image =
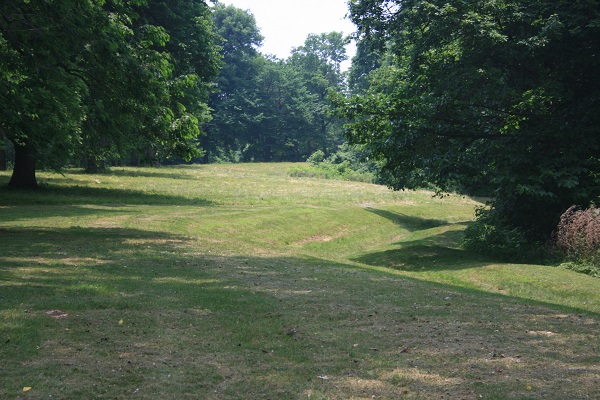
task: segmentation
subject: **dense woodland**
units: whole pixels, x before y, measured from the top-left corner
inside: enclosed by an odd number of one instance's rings
[[[35,170],[81,167],[92,173],[114,165],[153,165],[173,163],[304,161],[318,153],[318,160],[363,159],[378,171],[379,181],[395,189],[433,188],[440,194],[452,192],[489,197],[490,202],[467,232],[467,243],[474,247],[485,245],[517,254],[552,238],[561,215],[573,205],[588,207],[600,197],[600,4],[596,1],[479,0],[475,1],[349,0],[349,15],[357,30],[351,39],[338,32],[313,33],[284,60],[259,52],[263,38],[251,12],[221,3],[196,0],[88,0],[16,1],[0,3],[0,168],[14,168],[9,185],[14,188],[37,188]],[[343,72],[340,66],[347,58],[345,46],[352,38],[359,48],[349,71]]]

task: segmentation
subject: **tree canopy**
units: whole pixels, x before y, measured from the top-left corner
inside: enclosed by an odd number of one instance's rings
[[[372,155],[384,161],[383,172],[390,186],[396,189],[415,188],[433,184],[441,191],[457,190],[493,197],[491,212],[480,215],[480,222],[492,220],[494,229],[517,229],[530,240],[547,240],[562,211],[574,204],[586,204],[598,198],[600,191],[600,82],[598,78],[600,51],[600,4],[593,0],[543,2],[535,0],[418,1],[414,0],[355,0],[350,3],[350,14],[358,29],[360,40],[387,58],[380,66],[371,59],[362,57],[376,68],[366,68],[369,84],[363,93],[350,98],[337,97],[338,113],[352,120],[347,133],[352,142],[366,145]]]
[[[258,50],[262,42],[262,35],[251,12],[217,2],[213,8],[213,17],[216,29],[223,39],[222,51],[224,66],[216,80],[216,92],[211,96],[210,103],[214,118],[206,125],[208,134],[204,145],[209,153],[205,161],[304,161],[316,150],[332,152],[341,140],[341,121],[329,112],[331,105],[327,97],[329,90],[342,91],[345,87],[345,76],[340,69],[340,63],[346,59],[345,46],[348,40],[340,33],[334,32],[308,36],[303,45],[293,49],[291,57],[284,61],[272,56],[261,54]]]
[[[328,93],[346,91],[346,77],[339,64],[346,59],[345,46],[349,40],[338,32],[309,35],[304,44],[293,49],[290,59],[284,60],[258,52],[263,39],[252,13],[214,0],[211,8],[202,0],[87,0],[80,2],[56,0],[51,2],[16,1],[0,3],[0,129],[0,168],[5,164],[4,140],[11,142],[10,154],[14,156],[14,167],[9,186],[31,188],[37,187],[35,172],[37,168],[59,169],[66,165],[78,165],[93,173],[110,164],[197,161],[305,161],[316,149],[331,154],[342,141],[341,120],[331,114]]]
[[[0,10],[0,130],[15,146],[15,163],[10,187],[36,187],[35,166],[60,167],[70,158],[83,154],[97,162],[113,152],[146,151],[151,154],[161,151],[189,158],[197,149],[196,143],[201,123],[208,118],[206,102],[212,79],[218,71],[220,60],[209,8],[202,0],[140,0],[129,2],[114,0],[93,0],[77,1],[57,0],[52,2],[32,1],[1,2]]]

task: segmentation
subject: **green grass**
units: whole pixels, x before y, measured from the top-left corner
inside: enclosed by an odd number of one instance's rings
[[[158,169],[126,168],[99,175],[87,175],[71,170],[63,175],[39,173],[43,189],[35,192],[0,190],[0,399],[164,398],[233,399],[430,399],[579,399],[600,398],[600,279],[551,266],[504,264],[489,257],[467,253],[460,248],[461,233],[472,219],[476,200],[455,196],[435,200],[429,192],[393,192],[379,186],[362,183],[288,177],[289,164],[246,164],[171,167]],[[0,173],[0,185],[8,182],[8,174]]]

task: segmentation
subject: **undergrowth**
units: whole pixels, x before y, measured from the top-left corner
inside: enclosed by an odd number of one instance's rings
[[[323,151],[319,150],[313,153],[307,160],[308,164],[302,165],[295,165],[289,169],[288,174],[293,177],[305,177],[325,179],[336,179],[350,181],[369,183],[378,183],[377,173],[378,169],[376,163],[369,161],[363,161],[360,150],[351,147],[343,144],[337,152],[327,157]]]
[[[557,229],[556,238],[556,246],[564,255],[567,261],[561,265],[565,268],[570,269],[578,272],[582,272],[596,277],[600,277],[600,210],[593,205],[586,209],[582,209],[576,206],[572,206],[562,215]]]
[[[486,207],[478,207],[475,212],[476,220],[466,228],[463,246],[466,250],[482,254],[492,255],[497,258],[510,262],[541,262],[547,254],[545,247],[539,243],[532,243],[527,237],[523,231],[518,228],[512,227],[507,227],[498,217],[498,215]]]

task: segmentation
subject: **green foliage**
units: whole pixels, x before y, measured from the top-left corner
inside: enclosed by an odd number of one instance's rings
[[[350,3],[350,15],[359,28],[361,41],[378,50],[383,58],[358,58],[364,65],[362,79],[370,83],[355,96],[334,98],[339,116],[348,118],[347,135],[352,143],[364,144],[374,158],[382,161],[383,175],[393,189],[425,187],[431,183],[443,191],[454,190],[493,197],[493,222],[501,232],[520,232],[529,241],[546,241],[554,229],[562,212],[572,204],[586,204],[600,194],[600,116],[596,111],[600,104],[600,82],[597,78],[600,29],[600,7],[596,1],[574,2],[504,1],[439,1],[359,0]],[[480,231],[472,238],[488,236]]]
[[[289,169],[289,175],[295,177],[308,177],[326,179],[335,179],[371,183],[377,183],[377,165],[371,162],[365,161],[361,158],[362,154],[358,149],[351,147],[346,144],[341,146],[337,152],[327,157],[321,150],[317,150],[307,159],[308,165],[299,166],[295,165]]]
[[[299,73],[303,80],[303,84],[310,96],[305,106],[309,112],[310,118],[308,128],[304,134],[309,145],[307,149],[308,153],[305,157],[311,154],[311,150],[316,147],[327,153],[334,151],[343,141],[342,126],[343,120],[332,113],[332,107],[329,97],[331,93],[343,93],[346,89],[346,74],[341,72],[341,63],[347,59],[345,47],[349,40],[340,31],[318,34],[309,34],[303,45],[293,49],[290,57],[287,62]]]
[[[336,164],[328,162],[324,162],[314,165],[309,165],[303,166],[295,165],[289,168],[288,173],[290,177],[304,177],[324,179],[330,179],[359,182],[372,183],[376,180],[374,174],[353,170],[348,162],[344,162]]]
[[[295,49],[289,60],[281,60],[260,54],[257,50],[263,40],[254,18],[248,11],[217,3],[212,10],[217,32],[223,37],[223,48],[224,66],[217,80],[217,92],[211,96],[210,107],[214,110],[213,119],[207,126],[208,136],[205,143],[208,153],[204,161],[212,162],[217,161],[302,161],[318,149],[330,153],[341,141],[341,123],[339,119],[331,115],[327,96],[328,90],[341,91],[345,79],[340,70],[340,63],[346,58],[344,46],[347,40],[339,33],[309,35],[304,45]]]
[[[385,49],[380,49],[366,37],[356,43],[356,54],[353,58],[351,67],[348,74],[348,88],[351,94],[361,94],[366,92],[370,85],[370,74],[374,71],[386,64],[386,54]]]
[[[82,41],[93,40],[96,24],[87,25],[89,20],[99,20],[98,24],[106,23],[100,17],[102,12],[99,2],[90,1],[77,5],[67,1],[58,1],[51,4],[44,2],[1,2],[0,10],[0,76],[0,131],[20,149],[27,147],[35,152],[39,161],[50,166],[60,165],[60,159],[73,153],[85,114],[82,100],[86,94],[86,86],[74,61],[78,56]]]
[[[560,267],[577,272],[589,275],[593,277],[600,278],[600,268],[597,263],[593,264],[589,264],[585,262],[577,261],[568,261],[561,264],[560,263]]]
[[[532,244],[521,229],[507,225],[500,214],[493,209],[481,207],[476,210],[476,215],[477,219],[466,228],[463,246],[466,250],[475,252],[481,254],[488,254],[512,262],[540,262],[541,251],[541,245],[537,244]]]
[[[203,1],[184,0],[123,2],[93,0],[78,2],[61,0],[50,2],[3,2],[0,6],[0,73],[3,78],[0,82],[0,130],[15,146],[16,158],[12,186],[35,186],[35,166],[58,168],[70,161],[81,157],[96,165],[111,157],[118,157],[131,152],[145,152],[153,157],[163,157],[173,154],[189,159],[196,151],[200,124],[209,118],[205,100],[210,89],[209,82],[218,70],[219,62],[209,9]]]
[[[322,150],[318,150],[312,154],[311,155],[307,160],[307,162],[311,163],[313,165],[317,165],[325,160],[325,154]]]
[[[217,92],[211,96],[210,107],[214,110],[213,119],[207,126],[208,135],[206,146],[209,152],[205,160],[210,162],[219,161],[237,162],[242,161],[259,161],[300,160],[304,152],[302,134],[309,131],[307,121],[311,118],[306,106],[310,101],[309,95],[304,87],[299,75],[284,62],[266,57],[257,52],[257,48],[263,41],[253,15],[247,11],[217,3],[212,12],[217,31],[223,38],[223,48],[224,66],[217,79]]]

